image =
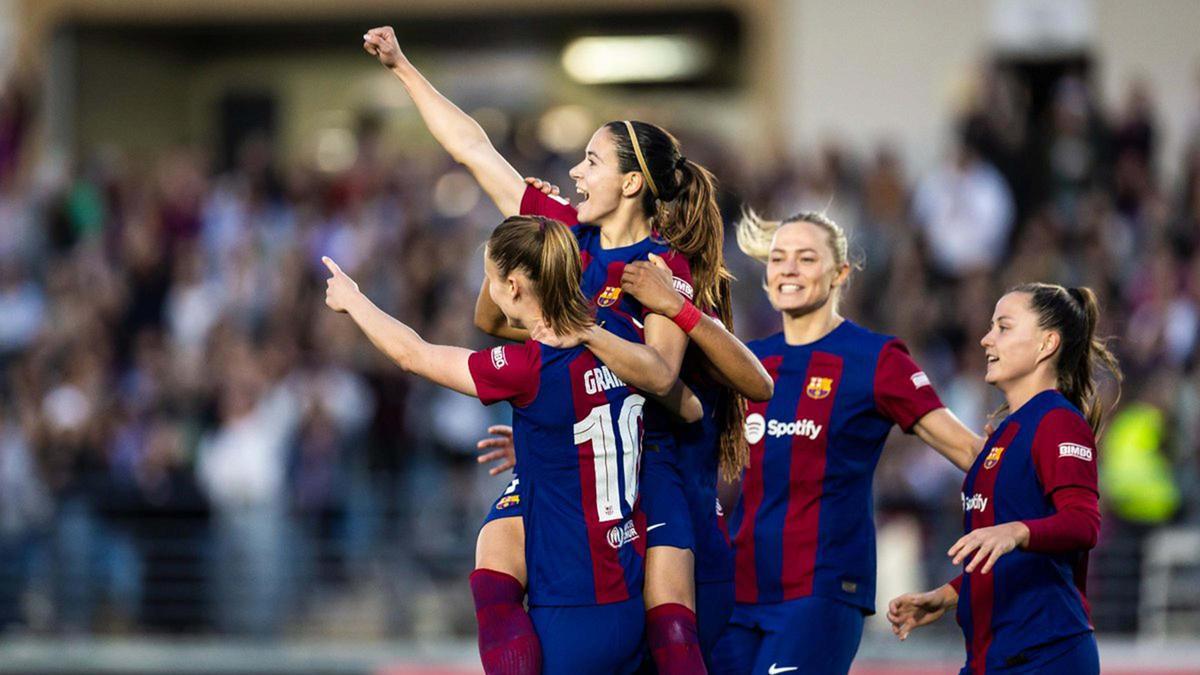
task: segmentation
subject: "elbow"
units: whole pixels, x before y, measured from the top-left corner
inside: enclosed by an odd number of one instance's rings
[[[486,334],[498,337],[506,322],[503,316],[497,317],[477,309],[474,318],[474,323],[477,328]]]
[[[484,131],[480,128],[477,135],[463,140],[463,142],[453,147],[448,147],[447,151],[455,162],[467,168],[475,164],[475,159],[482,154],[495,152],[491,142]]]
[[[681,418],[687,423],[694,423],[700,421],[703,417],[703,407],[699,400],[693,397],[691,401],[686,404],[681,412]]]
[[[657,398],[667,397],[674,389],[675,379],[668,380],[662,379],[657,379],[649,383],[648,393]]]
[[[750,390],[742,393],[746,398],[753,402],[769,402],[773,396],[774,390],[774,382],[771,378],[767,377],[758,379]]]

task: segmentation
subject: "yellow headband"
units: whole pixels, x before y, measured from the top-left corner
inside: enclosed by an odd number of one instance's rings
[[[659,197],[659,193],[657,188],[649,171],[643,155],[633,126],[631,121],[625,120],[624,123],[628,131],[633,149],[639,165],[649,188],[657,200]]]

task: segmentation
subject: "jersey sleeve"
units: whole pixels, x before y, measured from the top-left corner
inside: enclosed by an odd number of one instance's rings
[[[1048,517],[1023,521],[1029,530],[1029,538],[1025,550],[1047,553],[1055,553],[1088,550],[1095,546],[1098,539],[1101,521],[1097,493],[1082,487],[1066,486],[1052,493],[1052,499],[1056,512]]]
[[[1098,479],[1095,438],[1091,428],[1083,417],[1074,411],[1066,408],[1056,408],[1045,415],[1039,424],[1033,441],[1032,452],[1036,472],[1043,487],[1044,494],[1048,495],[1061,488],[1069,486],[1081,487],[1098,493]]]
[[[520,214],[542,216],[560,221],[569,226],[575,226],[579,223],[576,209],[564,198],[554,195],[547,195],[532,186],[527,185],[520,204]]]
[[[536,398],[540,380],[540,350],[537,342],[529,341],[523,344],[509,344],[475,352],[470,355],[468,362],[470,372],[476,386],[479,399],[486,405],[506,400],[518,407],[526,406]]]
[[[674,289],[689,301],[695,301],[692,275],[690,269],[690,264],[686,257],[674,250],[669,250],[661,255],[673,276],[672,282]]]
[[[879,355],[875,375],[874,386],[876,407],[886,417],[892,420],[907,433],[911,432],[913,426],[925,415],[944,406],[927,376],[913,360],[903,342],[896,338],[885,344]]]

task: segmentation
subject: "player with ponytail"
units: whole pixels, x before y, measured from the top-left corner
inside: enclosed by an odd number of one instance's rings
[[[681,155],[676,140],[658,127],[635,121],[612,122],[598,129],[589,142],[583,160],[570,172],[583,199],[577,207],[528,185],[495,149],[479,125],[439,93],[401,54],[391,28],[374,28],[364,36],[364,48],[389,68],[406,88],[431,133],[455,159],[469,169],[503,214],[541,214],[572,224],[583,256],[582,289],[596,307],[599,326],[574,336],[626,382],[652,394],[667,395],[677,386],[688,343],[687,332],[670,317],[648,311],[623,285],[625,266],[658,254],[671,270],[676,291],[729,322],[728,274],[720,257],[722,233],[711,174]],[[647,460],[643,469],[645,507],[649,518],[646,599],[651,650],[660,673],[703,672],[696,613],[694,509],[704,509],[705,540],[722,538],[715,499],[715,472],[701,502],[690,498],[677,458],[681,454],[667,415],[652,404],[646,411]],[[740,460],[736,438],[740,394],[763,399],[770,394],[771,381],[748,349],[726,329],[712,335],[721,345],[721,360],[712,360],[715,381],[735,388],[704,399],[706,416],[723,423],[729,465]],[[511,516],[521,515],[519,479],[514,479],[486,520],[477,545],[477,568],[511,568],[520,557],[520,529]],[[530,333],[510,326],[487,292],[481,292],[476,309],[476,324],[493,335],[524,340]],[[729,603],[717,601],[703,632],[718,634]],[[647,364],[629,346],[643,341],[659,358]],[[716,458],[716,440],[706,451]]]
[[[1021,672],[1100,673],[1099,658],[1086,596],[1087,552],[1096,545],[1099,527],[1096,439],[1102,428],[1104,409],[1098,390],[1098,377],[1103,370],[1119,385],[1122,376],[1116,359],[1097,335],[1100,309],[1090,288],[1068,288],[1043,282],[1017,285],[997,302],[989,332],[980,340],[987,360],[986,380],[1005,394],[1004,416],[964,480],[962,494],[964,534],[947,553],[955,564],[965,564],[962,576],[930,592],[905,594],[890,602],[888,618],[902,641],[916,627],[928,625],[955,606],[967,647],[967,660],[961,672],[970,675],[1020,667]]]
[[[637,469],[643,449],[638,427],[646,398],[610,372],[605,363],[583,347],[559,349],[533,341],[475,352],[459,347],[432,345],[372,304],[330,258],[323,259],[331,274],[325,301],[332,310],[347,313],[374,344],[404,370],[491,404],[505,399],[513,405],[518,457],[522,468],[525,554],[521,565],[527,563],[529,613],[521,605],[526,590],[523,582],[498,570],[476,569],[471,579],[480,618],[480,653],[488,675],[531,675],[539,673],[631,673],[640,665],[643,651],[645,519],[641,512]],[[545,217],[514,216],[502,222],[490,236],[485,253],[486,290],[514,329],[539,325],[561,336],[589,329],[594,317],[580,286],[580,254],[569,228]],[[684,389],[677,398],[661,401],[684,419],[699,419],[701,402]],[[580,461],[580,434],[614,470],[595,474],[592,460]]]

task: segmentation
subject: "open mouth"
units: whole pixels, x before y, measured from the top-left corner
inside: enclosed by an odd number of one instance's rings
[[[999,357],[994,355],[987,355],[986,359],[987,365],[991,365],[999,361]]]
[[[576,190],[577,194],[581,196],[580,202],[588,200],[589,194],[587,190],[577,185]]]
[[[795,294],[800,293],[803,289],[799,284],[786,283],[778,285],[778,292],[781,294]]]

